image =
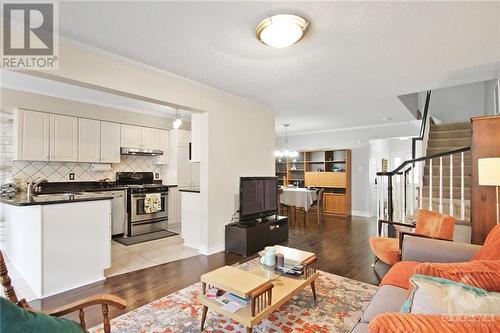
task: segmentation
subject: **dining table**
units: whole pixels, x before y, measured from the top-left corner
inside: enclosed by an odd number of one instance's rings
[[[309,208],[317,198],[316,190],[306,188],[288,187],[284,187],[283,192],[280,196],[280,202],[285,205],[299,208],[303,208],[307,212]]]

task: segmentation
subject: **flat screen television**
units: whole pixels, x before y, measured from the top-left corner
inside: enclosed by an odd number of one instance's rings
[[[239,210],[240,220],[244,220],[260,218],[275,214],[278,212],[278,177],[240,177],[240,181]]]

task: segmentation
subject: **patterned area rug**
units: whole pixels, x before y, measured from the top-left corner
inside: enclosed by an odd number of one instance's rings
[[[332,332],[350,332],[358,320],[365,305],[369,302],[378,288],[372,285],[320,271],[321,275],[317,279],[316,286],[318,299],[316,303],[313,299],[311,289],[307,287],[301,292],[259,324],[253,328],[253,332],[300,332],[304,333],[317,332],[323,333]],[[197,301],[197,296],[201,289],[201,284],[197,283],[125,314],[112,320],[112,333],[147,333],[200,332],[201,306]],[[219,333],[234,332],[246,332],[245,327],[230,319],[209,310],[207,314],[207,318],[204,332]],[[90,329],[91,333],[103,333],[102,325]]]

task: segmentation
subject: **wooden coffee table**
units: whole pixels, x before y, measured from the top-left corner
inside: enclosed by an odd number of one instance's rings
[[[253,266],[244,263],[237,266],[225,266],[201,276],[202,288],[202,293],[198,296],[198,300],[203,306],[201,325],[201,331],[203,331],[208,308],[246,326],[248,332],[252,332],[252,327],[270,314],[310,284],[314,299],[316,301],[315,281],[319,274],[315,269],[317,258],[314,253],[299,250],[282,246],[275,246],[276,252],[284,255],[286,264],[296,265],[300,264],[304,265],[304,274],[300,277],[284,274],[264,266],[259,263]],[[246,299],[251,298],[251,304],[233,313],[225,310],[222,304],[215,300],[206,297],[207,287],[220,289]]]

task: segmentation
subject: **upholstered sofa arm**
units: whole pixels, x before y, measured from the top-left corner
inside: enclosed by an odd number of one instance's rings
[[[441,333],[464,332],[473,333],[496,332],[500,332],[500,316],[477,315],[473,316],[457,316],[435,315],[429,315],[394,313],[387,313],[376,316],[369,324],[369,333],[403,333],[405,332],[412,333],[416,332],[421,333]]]
[[[448,241],[409,236],[404,237],[401,249],[402,260],[405,261],[430,262],[460,262],[469,261],[471,258],[481,247],[477,245],[462,243],[457,243]]]

